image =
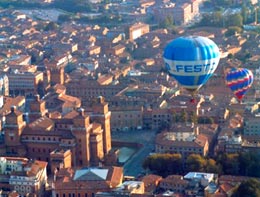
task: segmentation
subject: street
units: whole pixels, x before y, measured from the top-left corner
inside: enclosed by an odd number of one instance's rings
[[[142,167],[143,160],[154,150],[154,143],[156,131],[146,130],[138,130],[136,131],[124,131],[112,133],[112,140],[117,140],[131,142],[135,142],[139,143],[143,145],[124,165],[124,175],[127,176],[132,176],[137,177],[145,171]]]

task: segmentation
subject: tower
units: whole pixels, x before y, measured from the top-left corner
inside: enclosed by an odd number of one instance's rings
[[[60,84],[64,84],[64,67],[60,66],[61,67],[55,66],[57,67],[53,67],[50,69],[51,85]]]
[[[90,162],[91,160],[91,165],[97,166],[98,165],[100,161],[102,161],[104,157],[103,142],[103,129],[102,129],[100,124],[96,123],[93,123],[92,126],[92,130],[90,136],[90,151],[91,155]]]
[[[40,99],[39,95],[35,95],[34,98],[34,100],[30,102],[30,106],[29,121],[32,122],[37,119],[45,115],[46,115],[47,111],[45,105],[46,102],[45,101]]]
[[[21,135],[23,130],[26,125],[26,124],[23,120],[23,113],[17,110],[15,106],[12,106],[10,114],[9,113],[6,117],[6,121],[4,129],[5,135],[5,139],[6,151],[7,155],[14,156],[24,156],[26,153],[26,151],[24,147],[20,142]]]
[[[75,136],[76,140],[77,146],[73,160],[73,165],[76,166],[89,166],[90,162],[90,136],[91,128],[89,116],[85,115],[84,110],[82,109],[79,110],[79,115],[73,119],[73,125],[71,129],[73,135]]]
[[[108,103],[106,102],[105,101],[104,97],[101,96],[97,98],[93,105],[93,111],[91,117],[91,119],[93,122],[97,122],[101,124],[103,128],[103,146],[104,154],[107,154],[111,149],[111,134],[110,125],[111,113],[108,108]]]

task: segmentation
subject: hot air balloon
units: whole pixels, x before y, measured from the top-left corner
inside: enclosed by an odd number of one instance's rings
[[[252,86],[253,82],[253,73],[249,70],[245,68],[231,68],[226,75],[226,83],[228,87],[229,87],[240,102],[242,102],[241,101],[245,95],[248,89]]]
[[[212,76],[218,65],[220,57],[220,52],[218,46],[211,40],[205,37],[199,36],[188,36],[184,37],[180,37],[173,40],[169,43],[165,47],[163,56],[166,68],[170,76],[174,77],[180,85],[190,92],[193,98],[197,92],[208,80]]]

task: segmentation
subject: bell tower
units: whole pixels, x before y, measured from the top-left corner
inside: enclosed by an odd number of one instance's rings
[[[16,155],[22,156],[26,154],[25,148],[23,146],[20,141],[21,141],[21,137],[23,129],[25,128],[26,124],[23,120],[23,113],[17,110],[15,106],[13,106],[11,107],[11,111],[6,117],[6,121],[4,129],[5,135],[5,139],[6,151],[7,155],[15,156]]]
[[[103,129],[103,146],[104,154],[107,154],[111,149],[111,134],[110,125],[111,113],[108,108],[108,103],[106,102],[105,101],[104,97],[101,96],[97,98],[92,107],[93,109],[93,111],[91,115],[91,119],[93,122],[97,122],[101,124]]]
[[[30,106],[29,121],[32,122],[42,117],[47,114],[46,105],[45,107],[46,102],[45,101],[40,99],[39,95],[35,95],[34,98],[34,100],[30,102]]]
[[[77,147],[75,151],[75,156],[73,156],[73,165],[78,166],[89,166],[90,164],[90,143],[89,138],[90,140],[91,126],[90,121],[88,116],[85,114],[84,109],[79,109],[79,115],[74,118],[73,121],[73,125],[71,129],[72,133],[75,137],[76,139]]]

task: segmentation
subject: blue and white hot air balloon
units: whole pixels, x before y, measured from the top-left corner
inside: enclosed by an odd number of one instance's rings
[[[192,96],[204,85],[213,74],[217,67],[220,59],[220,52],[218,46],[211,40],[205,37],[199,36],[188,36],[186,37],[180,37],[168,43],[164,50],[163,56],[166,68],[170,75],[176,79],[182,87],[186,89],[191,92]]]

